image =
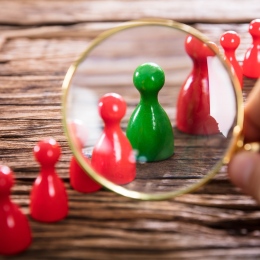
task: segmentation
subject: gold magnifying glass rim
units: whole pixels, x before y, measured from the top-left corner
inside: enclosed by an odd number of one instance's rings
[[[88,175],[104,187],[123,196],[135,199],[144,200],[163,200],[176,197],[188,193],[192,192],[199,188],[215,176],[222,165],[228,163],[234,152],[236,151],[238,142],[242,143],[241,134],[243,122],[243,103],[241,87],[238,79],[231,69],[230,64],[225,61],[218,49],[212,47],[211,43],[207,37],[193,27],[172,20],[160,19],[145,19],[143,20],[135,20],[124,23],[102,33],[92,41],[90,43],[86,49],[70,67],[67,72],[62,85],[62,121],[64,129],[68,142],[73,154],[78,162]],[[127,189],[108,180],[93,169],[89,163],[87,163],[82,153],[76,147],[73,141],[73,139],[68,128],[67,119],[67,102],[70,85],[77,68],[92,50],[103,41],[116,33],[126,29],[143,26],[149,26],[153,25],[167,27],[181,31],[194,36],[209,46],[216,54],[226,69],[234,86],[237,104],[237,115],[236,126],[234,127],[232,139],[223,157],[209,172],[206,176],[196,183],[191,185],[188,187],[175,191],[160,193],[145,193]]]

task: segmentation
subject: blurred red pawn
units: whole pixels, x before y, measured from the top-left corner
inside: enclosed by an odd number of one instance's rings
[[[236,58],[235,53],[235,52],[238,47],[240,43],[240,38],[238,34],[236,32],[232,31],[228,31],[224,33],[223,33],[220,39],[220,43],[224,50],[225,54],[225,59],[229,61],[235,74],[236,74],[238,79],[240,83],[241,89],[243,85],[243,75],[242,68]]]
[[[181,131],[189,134],[202,135],[218,134],[219,132],[218,124],[214,118],[210,114],[210,101],[209,84],[208,61],[208,57],[214,57],[215,55],[214,51],[206,44],[194,36],[188,35],[185,41],[185,50],[192,60],[193,64],[192,70],[183,84],[179,93],[177,103],[177,109],[176,122],[177,128]],[[215,44],[211,43],[213,49],[217,48]]]
[[[85,193],[89,193],[97,191],[101,189],[101,186],[96,182],[89,176],[86,173],[79,165],[74,156],[73,156],[70,163],[70,183],[73,188],[79,192]]]
[[[10,255],[18,253],[28,248],[31,243],[31,232],[28,221],[26,217],[20,210],[18,206],[12,202],[10,198],[11,188],[14,183],[13,174],[9,167],[0,165],[0,255]]]
[[[70,173],[70,183],[73,189],[77,190],[79,192],[85,193],[89,193],[97,191],[102,187],[89,176],[87,174],[79,165],[74,155],[71,159],[69,171]],[[84,146],[84,142],[81,135],[78,132],[80,128],[82,131],[82,125],[78,122],[71,122],[69,126],[69,130],[71,134],[73,142],[73,143],[77,148],[78,151],[82,151],[82,150]],[[83,133],[88,132],[86,131],[88,130],[83,128]],[[87,158],[86,159],[87,163],[89,162]]]
[[[64,184],[57,174],[55,170],[55,166],[60,156],[61,150],[59,145],[54,139],[50,138],[39,142],[34,148],[34,155],[36,160],[40,163],[41,167],[40,173],[35,181],[31,192],[30,203],[31,216],[36,220],[43,222],[55,222],[60,220],[66,217],[68,213],[68,200],[67,195]]]
[[[259,60],[260,54],[260,19],[254,19],[250,24],[249,28],[249,32],[251,35],[253,40],[251,45],[246,52],[244,59],[243,66],[243,73],[246,77],[253,78],[259,78],[260,76],[260,58]]]

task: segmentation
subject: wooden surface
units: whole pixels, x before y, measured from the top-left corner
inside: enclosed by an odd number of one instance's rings
[[[12,1],[1,1],[0,18],[0,80],[1,84],[0,91],[0,162],[11,167],[16,175],[16,183],[12,191],[12,199],[20,205],[24,213],[28,215],[33,234],[33,242],[30,248],[22,254],[6,259],[193,259],[260,259],[260,209],[251,198],[240,193],[229,181],[225,171],[220,172],[213,180],[195,193],[182,196],[170,201],[149,202],[131,200],[104,190],[93,194],[83,195],[69,188],[68,167],[71,154],[61,124],[61,84],[69,65],[86,46],[87,42],[103,30],[114,26],[122,21],[147,17],[157,17],[173,19],[193,25],[217,42],[222,32],[226,30],[236,30],[241,36],[241,44],[237,52],[240,62],[251,39],[247,32],[248,22],[256,18],[260,10],[260,2],[256,0],[248,1],[202,1],[198,0],[186,1],[57,1]],[[36,142],[47,136],[52,136],[61,144],[63,152],[61,159],[57,166],[57,170],[65,182],[69,196],[70,213],[66,219],[56,224],[42,224],[32,220],[29,215],[28,205],[31,186],[40,169],[32,156],[32,149]],[[254,80],[245,79],[244,98],[253,86]]]

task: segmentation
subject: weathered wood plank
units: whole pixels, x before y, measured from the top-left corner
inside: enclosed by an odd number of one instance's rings
[[[85,1],[79,0],[71,2],[67,0],[53,1],[40,0],[36,2],[32,0],[28,1],[18,1],[20,0],[8,1],[1,1],[2,7],[0,13],[0,24],[27,25],[56,24],[69,24],[90,21],[118,21],[145,18],[163,18],[172,19],[188,23],[201,22],[221,22],[225,23],[240,22],[247,22],[258,17],[260,9],[259,1],[255,0],[251,0],[249,4],[247,1],[238,1],[232,0],[227,3],[223,0],[205,1],[201,0],[169,1],[170,0],[158,1],[151,0],[133,1],[128,0],[120,1],[119,0],[113,1]]]
[[[74,25],[60,26],[43,26],[35,28],[27,27],[25,28],[17,26],[12,26],[8,27],[0,28],[1,33],[0,37],[1,41],[1,47],[7,40],[20,39],[21,45],[25,45],[27,39],[44,39],[73,38],[72,43],[75,44],[77,38],[80,39],[84,38],[84,44],[86,45],[89,40],[95,37],[105,30],[110,29],[118,25],[123,24],[120,22],[88,22]],[[241,56],[246,48],[248,47],[251,41],[251,36],[248,32],[249,23],[239,24],[217,24],[219,25],[197,23],[193,25],[193,26],[207,35],[211,40],[215,42],[220,46],[219,41],[221,34],[225,31],[229,30],[233,30],[237,32],[241,37],[241,42],[238,48],[237,53],[239,60],[243,60]],[[23,57],[27,54],[28,55],[33,55],[38,58],[41,54],[41,51],[28,54],[29,50],[27,46],[22,53],[19,49],[10,47],[13,52],[16,51],[16,57],[11,55],[12,59],[15,59],[19,57]],[[59,49],[59,53],[68,54],[73,53],[78,49],[72,48],[67,48],[65,53],[63,49]],[[9,56],[2,53],[0,61],[8,60]],[[45,46],[46,45],[46,41],[43,41],[42,45]],[[48,44],[52,43],[48,40]],[[8,48],[6,44],[4,48]],[[38,46],[34,48],[40,48]],[[52,54],[56,56],[56,53]],[[70,45],[68,43],[67,47]]]
[[[189,248],[189,252],[194,252],[200,258],[205,254],[211,256],[220,255],[224,252],[229,252],[230,255],[236,255],[239,247],[244,249],[239,253],[248,255],[247,249],[249,244],[253,255],[258,253],[259,241],[259,232],[255,227],[255,222],[259,217],[259,213],[251,202],[251,210],[244,211],[240,210],[219,208],[217,200],[222,197],[225,202],[226,196],[208,196],[203,198],[212,200],[212,204],[204,207],[189,203],[195,202],[187,198],[191,196],[199,199],[203,197],[197,195],[187,195],[180,198],[185,204],[176,201],[147,202],[135,201],[124,198],[108,192],[102,191],[96,194],[82,195],[68,188],[70,200],[70,213],[67,219],[59,223],[46,225],[30,220],[31,225],[34,232],[34,243],[28,251],[17,259],[32,259],[37,253],[43,258],[55,257],[68,258],[75,257],[80,260],[83,256],[96,259],[100,256],[115,257],[130,253],[129,256],[157,258],[162,252],[170,256],[176,255],[182,256],[183,250]],[[21,204],[26,210],[28,203],[27,195],[21,195],[21,189],[27,194],[31,189],[25,182],[19,183],[20,191],[16,188],[15,192],[20,195],[13,196],[14,201]],[[244,201],[246,197],[237,196]],[[229,226],[229,235],[225,230]],[[250,199],[245,205],[250,204]],[[95,255],[96,250],[100,253]],[[139,252],[134,254],[129,252]],[[189,254],[183,256],[193,256]]]

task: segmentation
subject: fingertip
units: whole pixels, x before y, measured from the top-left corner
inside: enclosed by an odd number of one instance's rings
[[[256,153],[250,152],[240,152],[233,157],[229,164],[228,171],[229,176],[232,182],[237,186],[245,193],[252,196],[260,203],[260,155]]]

